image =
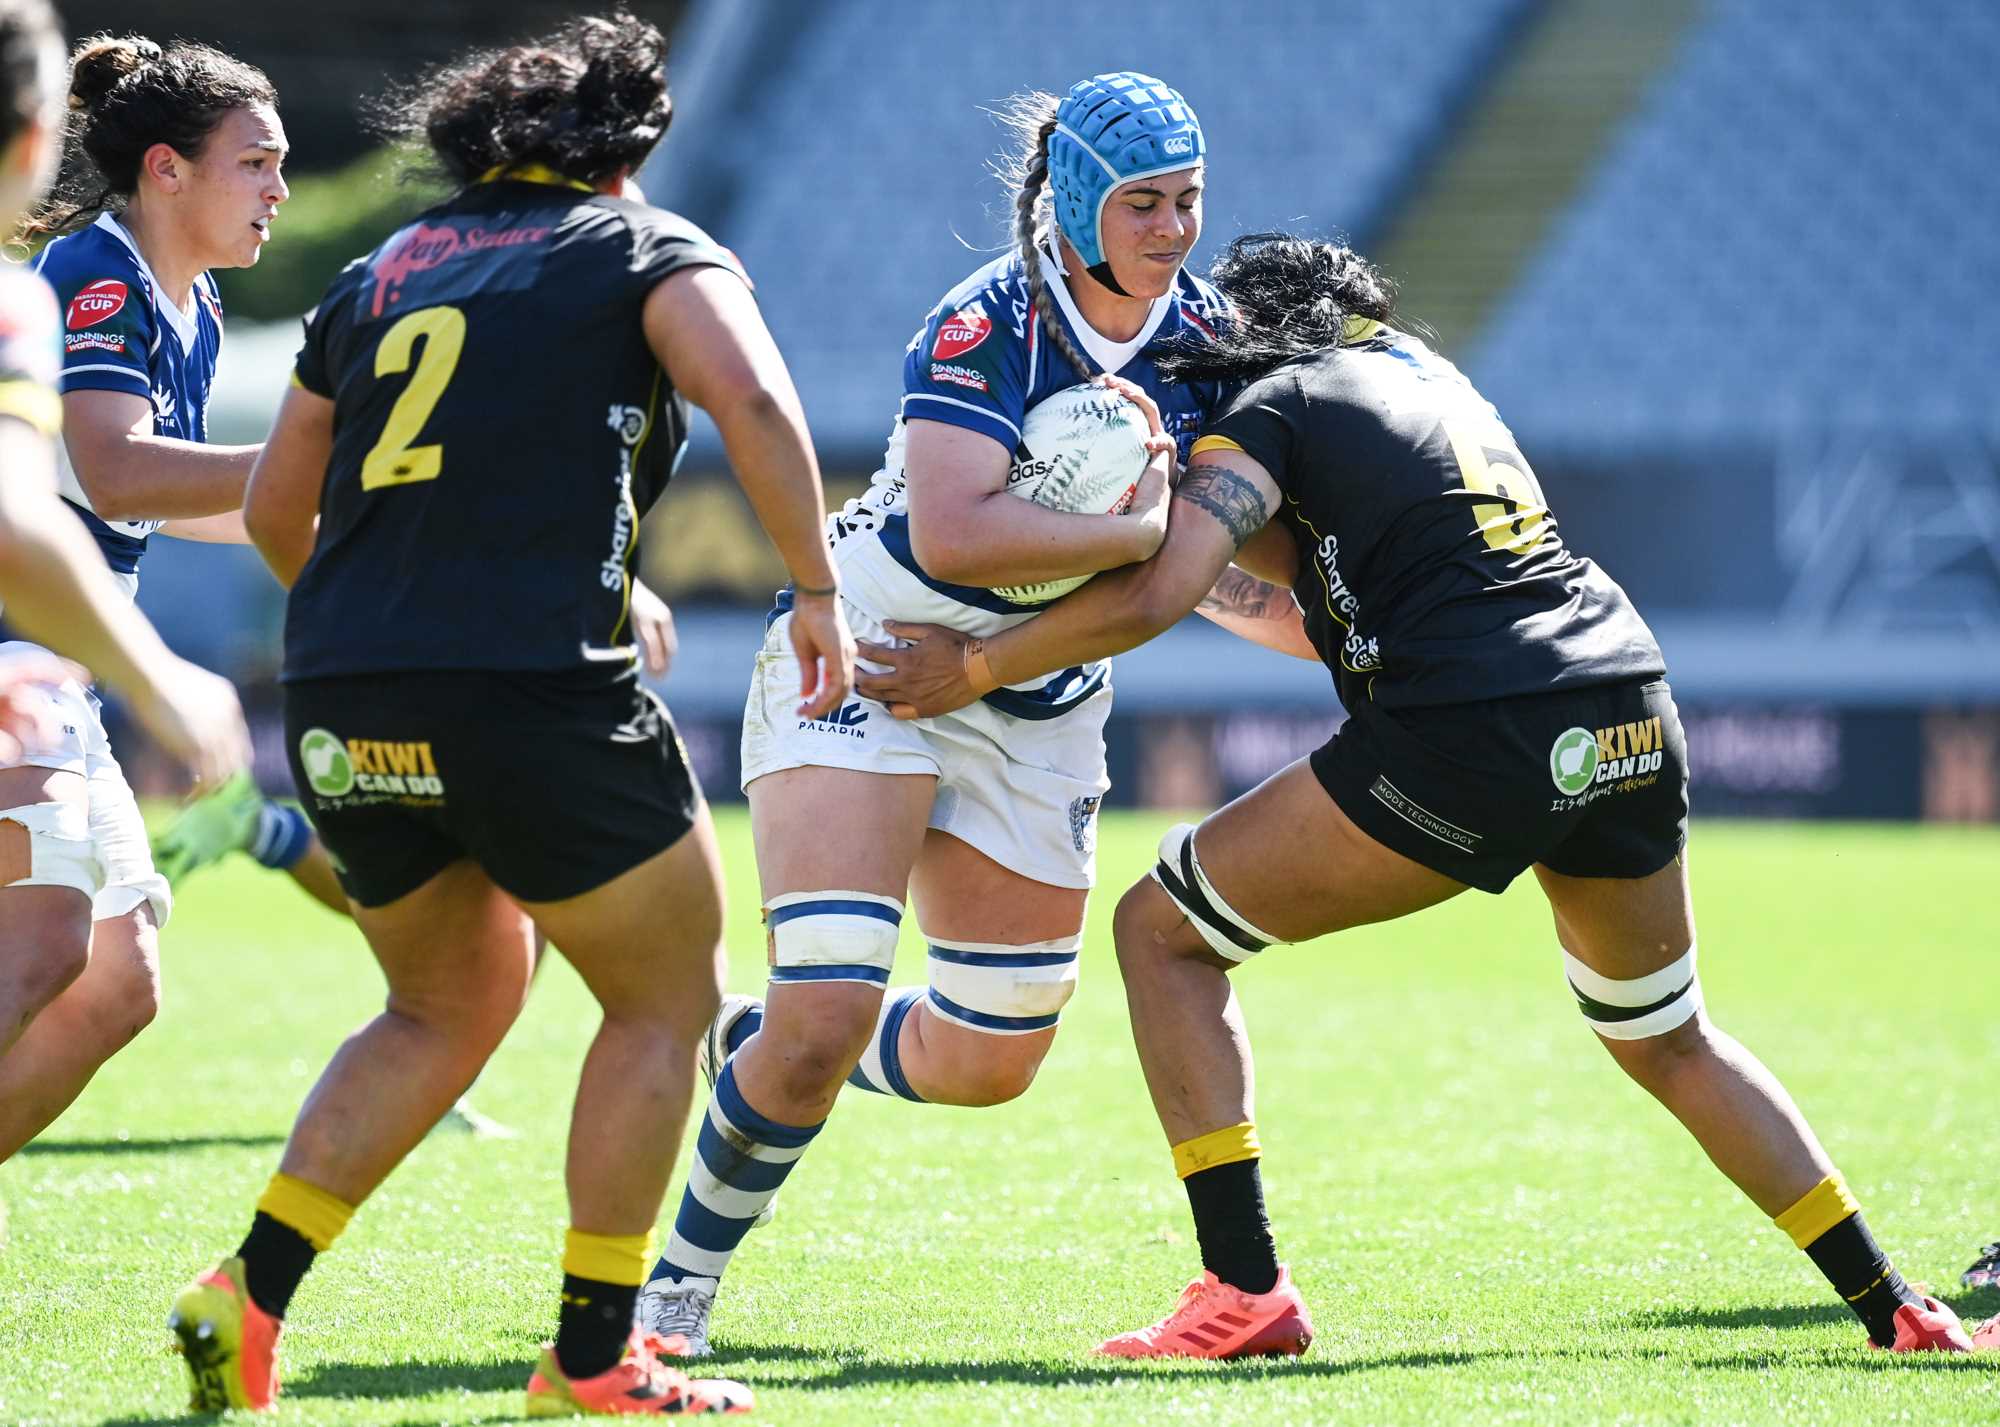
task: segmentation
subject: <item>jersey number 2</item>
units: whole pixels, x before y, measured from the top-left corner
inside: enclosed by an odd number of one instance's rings
[[[378,441],[361,463],[361,483],[363,491],[436,479],[442,470],[442,444],[413,445],[453,376],[465,341],[466,320],[462,309],[439,305],[409,313],[393,324],[379,341],[373,368],[377,379],[409,371],[414,357],[416,370],[392,408]],[[413,351],[418,338],[424,339],[420,355]]]

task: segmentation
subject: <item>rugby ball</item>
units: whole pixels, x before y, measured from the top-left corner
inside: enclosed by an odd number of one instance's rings
[[[1139,407],[1115,391],[1085,383],[1057,391],[1027,412],[1007,480],[1007,493],[1052,509],[1081,514],[1119,514],[1129,509],[1138,482],[1151,457],[1145,448],[1150,426]],[[1070,592],[1092,578],[1088,574],[1032,584],[995,588],[995,593],[1018,603],[1043,604]]]

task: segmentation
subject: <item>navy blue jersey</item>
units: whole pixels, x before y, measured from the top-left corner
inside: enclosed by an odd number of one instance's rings
[[[1012,455],[1019,453],[1025,413],[1049,396],[1096,374],[1081,372],[1051,344],[1031,308],[1028,282],[1018,253],[988,263],[952,290],[933,308],[905,350],[904,392],[884,460],[868,490],[830,518],[828,528],[847,598],[876,618],[937,623],[979,635],[991,634],[1039,611],[1044,605],[1018,602],[991,590],[937,580],[921,568],[912,550],[907,517],[906,422],[934,420],[987,435]],[[1051,253],[1041,259],[1050,297],[1069,340],[1104,371],[1132,380],[1154,399],[1184,461],[1195,438],[1223,402],[1216,383],[1175,384],[1160,376],[1155,362],[1169,343],[1209,340],[1226,316],[1226,302],[1211,286],[1183,270],[1169,293],[1156,301],[1142,330],[1130,342],[1114,343],[1091,328],[1078,313]],[[1104,686],[1108,667],[1101,663],[1057,673],[1020,689],[998,691],[987,700],[1024,716],[1043,717],[1075,707]]]
[[[149,399],[154,409],[153,434],[195,442],[207,440],[207,409],[222,337],[222,309],[212,277],[205,272],[194,280],[189,309],[182,310],[166,298],[128,231],[107,213],[89,227],[49,242],[36,260],[35,266],[53,289],[63,315],[61,393],[104,389]],[[59,477],[63,497],[78,512],[128,591],[136,590],[138,562],[160,520],[106,521],[96,514],[64,450],[59,448]]]
[[[294,380],[334,404],[334,445],[320,495],[318,541],[287,602],[284,676],[288,679],[415,669],[553,670],[633,665],[628,606],[640,519],[664,489],[686,437],[687,409],[648,347],[641,308],[651,289],[679,270],[712,265],[743,276],[735,258],[679,216],[561,183],[508,180],[478,184],[424,214],[337,276],[309,321]]]

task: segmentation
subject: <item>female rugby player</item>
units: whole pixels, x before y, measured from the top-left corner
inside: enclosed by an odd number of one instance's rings
[[[44,712],[56,735],[0,769],[0,1160],[6,1160],[70,1104],[97,1068],[150,1022],[157,1007],[156,933],[170,906],[168,888],[151,867],[140,813],[106,740],[95,700],[78,681],[66,677],[43,691]],[[59,428],[78,396],[56,397],[58,340],[77,350],[74,334],[59,339],[57,307],[41,280],[16,268],[0,280],[0,419],[0,587],[11,621],[89,662],[131,698],[136,715],[202,777],[217,779],[245,763],[249,746],[234,692],[225,682],[170,656],[55,494]],[[0,10],[0,68],[9,95],[0,110],[8,127],[0,175],[0,203],[9,229],[46,185],[59,152],[64,97],[85,108],[84,133],[96,125],[87,105],[100,96],[104,46],[86,43],[69,72],[52,12],[41,3],[13,3]],[[35,646],[0,644],[11,662]]]
[[[658,1360],[674,1346],[634,1331],[634,1303],[688,1107],[698,1043],[718,1004],[722,888],[713,830],[667,713],[639,684],[627,610],[639,519],[660,495],[685,440],[689,400],[714,416],[737,472],[798,586],[790,645],[805,677],[797,717],[823,719],[848,695],[853,654],[820,524],[822,492],[798,399],[734,258],[686,220],[616,196],[667,127],[664,40],[648,23],[582,18],[543,40],[447,65],[406,98],[403,129],[422,133],[458,191],[339,274],[309,323],[292,387],[250,480],[244,522],[289,596],[285,635],[286,726],[296,776],[390,987],[385,1011],[351,1036],[312,1090],[241,1248],[182,1292],[173,1311],[199,1407],[268,1406],[276,1395],[276,1339],[293,1293],[312,1262],[478,1072],[520,1010],[539,928],[569,958],[604,1010],[577,1092],[567,1163],[570,1210],[558,1331],[527,1383],[530,1416],[745,1410],[750,1394],[733,1382],[692,1382]]]
[[[797,676],[785,643],[793,596],[782,594],[758,659],[744,719],[742,773],[749,801],[772,957],[768,1001],[731,998],[703,1050],[715,1093],[672,1233],[640,1304],[645,1323],[704,1352],[717,1283],[735,1249],[825,1120],[842,1081],[909,1100],[985,1106],[1013,1099],[1032,1082],[1076,981],[1081,925],[1093,876],[1095,811],[1107,784],[1101,730],[1111,702],[1107,666],[1095,660],[1000,690],[952,716],[906,726],[866,699],[847,702],[821,719],[796,717],[785,690]],[[1005,628],[1037,610],[991,589],[1108,569],[1147,557],[1162,537],[1166,489],[1155,477],[1127,515],[1063,514],[1005,494],[1025,412],[1049,395],[1101,371],[1122,372],[1155,395],[1172,435],[1188,441],[1216,404],[1215,386],[1168,383],[1153,366],[1159,343],[1206,338],[1219,314],[1216,296],[1181,266],[1199,231],[1204,142],[1195,116],[1178,93],[1145,74],[1111,73],[1077,83],[1062,100],[1036,93],[1015,101],[1014,251],[976,271],[933,308],[904,356],[905,395],[872,487],[827,522],[851,624],[877,638],[885,618],[931,619],[979,634]],[[930,946],[928,985],[886,991],[907,894]]]
[[[1563,544],[1529,467],[1500,418],[1448,361],[1394,326],[1389,285],[1349,250],[1277,234],[1238,239],[1212,274],[1243,325],[1166,365],[1183,378],[1248,382],[1197,444],[1160,553],[1145,565],[1094,581],[1037,619],[981,641],[950,630],[889,629],[924,641],[911,649],[862,648],[894,669],[861,684],[870,695],[931,717],[1010,680],[1124,650],[1164,630],[1196,605],[1231,561],[1292,586],[1310,646],[1332,672],[1350,720],[1330,743],[1201,823],[1168,832],[1156,870],[1121,899],[1114,929],[1142,1066],[1191,1201],[1205,1270],[1162,1321],[1102,1344],[1109,1355],[1222,1357],[1303,1351],[1313,1332],[1305,1302],[1276,1258],[1259,1179],[1248,1044],[1226,973],[1267,947],[1410,914],[1474,887],[1497,893],[1532,866],[1551,904],[1571,991],[1614,1060],[1684,1123],[1718,1167],[1813,1259],[1883,1348],[1965,1350],[1972,1345],[1952,1310],[1908,1287],[1873,1240],[1854,1199],[1781,1085],[1747,1050],[1715,1027],[1702,1009],[1687,875],[1684,742],[1657,645],[1619,586]]]

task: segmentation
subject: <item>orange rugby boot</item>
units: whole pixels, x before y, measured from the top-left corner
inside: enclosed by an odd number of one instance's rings
[[[1157,1323],[1108,1339],[1097,1347],[1098,1354],[1119,1357],[1187,1357],[1221,1359],[1252,1356],[1296,1356],[1304,1353],[1315,1335],[1309,1312],[1286,1267],[1281,1266],[1276,1284],[1266,1293],[1250,1294],[1223,1283],[1207,1270],[1184,1290],[1174,1311]]]
[[[572,1379],[563,1374],[552,1345],[545,1345],[526,1390],[526,1416],[535,1417],[591,1415],[685,1415],[699,1413],[747,1414],[755,1403],[751,1391],[742,1384],[724,1379],[690,1379],[686,1374],[661,1362],[660,1357],[684,1354],[685,1342],[635,1330],[622,1358],[608,1370],[590,1378]]]
[[[241,1258],[231,1257],[195,1279],[177,1297],[167,1323],[176,1336],[191,1380],[190,1409],[199,1412],[220,1412],[227,1409],[269,1410],[280,1391],[276,1350],[283,1323],[262,1310],[248,1297]]]
[[[1909,1304],[1899,1305],[1894,1313],[1895,1337],[1887,1350],[1900,1353],[1925,1351],[1972,1352],[1975,1344],[1954,1311],[1937,1300],[1926,1296],[1921,1310]],[[1884,1347],[1870,1339],[1870,1346]]]

